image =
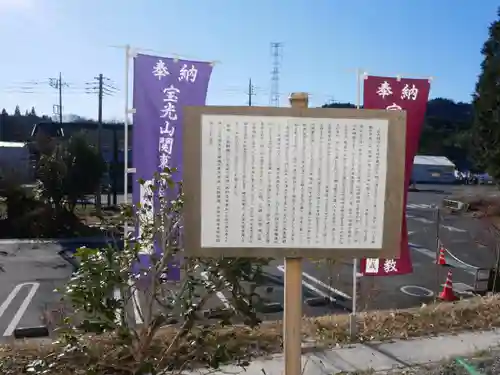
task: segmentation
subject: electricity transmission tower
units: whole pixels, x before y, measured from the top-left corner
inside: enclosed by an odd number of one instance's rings
[[[269,104],[272,106],[278,107],[280,104],[279,79],[282,59],[282,54],[283,44],[280,42],[272,42],[271,45],[272,67],[271,76],[271,83],[270,100]]]
[[[247,91],[248,99],[248,105],[251,106],[252,106],[252,97],[256,96],[255,87],[252,83],[251,77],[249,80],[248,87],[248,93]]]

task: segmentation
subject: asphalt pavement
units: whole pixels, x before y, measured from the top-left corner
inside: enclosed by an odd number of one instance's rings
[[[61,310],[60,296],[55,290],[64,286],[71,275],[73,269],[56,253],[64,247],[55,244],[15,243],[11,244],[0,244],[0,263],[4,269],[0,274],[0,338],[10,337],[16,328],[36,327],[48,322],[55,313]]]
[[[413,267],[413,274],[385,277],[361,277],[358,297],[357,310],[403,308],[416,306],[433,301],[442,290],[446,280],[448,269],[452,270],[454,293],[463,299],[472,294],[477,268],[490,267],[494,260],[494,253],[481,244],[488,236],[488,230],[478,220],[446,213],[439,211],[439,227],[437,223],[438,219],[437,210],[443,198],[452,195],[456,188],[452,186],[424,186],[420,192],[409,193],[407,208],[407,214],[410,251]],[[352,262],[345,262],[335,265],[315,264],[305,261],[303,268],[303,280],[310,280],[315,287],[321,286],[320,291],[343,298],[353,295],[353,271]],[[449,267],[435,265],[437,244],[437,236],[447,251],[446,258]]]
[[[386,277],[361,277],[359,284],[357,310],[406,308],[432,302],[442,290],[447,277],[448,269],[452,270],[454,292],[458,297],[465,298],[471,296],[474,290],[474,282],[478,268],[490,267],[494,260],[494,254],[483,245],[488,232],[478,220],[446,213],[437,209],[444,198],[453,195],[458,187],[452,186],[424,186],[420,186],[420,192],[409,192],[407,208],[408,231],[413,269],[412,274]],[[353,280],[353,269],[352,262],[315,262],[303,260],[303,310],[305,315],[311,316],[335,313],[345,313],[352,310]],[[435,265],[438,236],[447,251],[446,256],[449,267]],[[276,278],[282,277],[284,273],[283,262],[275,261],[265,270]],[[272,295],[272,301],[282,303],[282,288]],[[267,318],[279,318],[281,313],[277,313]]]
[[[67,313],[54,289],[63,287],[72,274],[72,267],[57,254],[64,249],[73,249],[84,244],[68,245],[53,243],[0,243],[0,263],[5,271],[0,273],[0,340],[10,337],[16,327],[38,326],[44,324],[52,326]],[[421,191],[409,193],[407,214],[411,256],[414,270],[413,274],[387,277],[363,277],[360,281],[360,295],[357,310],[372,309],[405,308],[431,302],[441,290],[446,278],[448,268],[435,265],[437,226],[436,206],[447,196],[452,195],[455,187],[447,186],[423,186]],[[486,229],[476,220],[459,216],[441,214],[438,235],[448,251],[447,260],[452,265],[454,289],[457,295],[467,298],[474,283],[476,268],[490,266],[494,258],[493,253],[484,246]],[[313,262],[305,260],[303,266],[303,313],[308,316],[347,313],[351,311],[353,283],[352,262]],[[282,318],[284,266],[282,260],[275,260],[266,268],[267,282],[256,291],[265,302],[260,311],[262,318],[273,320]],[[230,294],[218,292],[210,302],[207,308],[230,307]],[[170,283],[167,288],[176,288]]]

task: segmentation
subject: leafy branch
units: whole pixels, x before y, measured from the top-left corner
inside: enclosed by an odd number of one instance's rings
[[[80,358],[85,358],[90,348],[86,343],[85,335],[91,332],[112,345],[112,351],[102,352],[99,363],[87,364],[86,373],[104,374],[112,368],[115,374],[155,374],[168,368],[200,365],[218,367],[220,363],[234,358],[234,353],[227,352],[226,340],[213,335],[215,328],[241,323],[252,328],[260,324],[255,308],[261,301],[256,289],[263,281],[263,267],[268,263],[268,259],[228,258],[211,259],[205,258],[188,258],[181,261],[181,281],[176,283],[165,279],[172,271],[183,255],[182,238],[184,197],[181,184],[173,182],[171,175],[174,170],[166,170],[162,173],[157,173],[151,181],[140,181],[144,196],[143,202],[132,209],[125,206],[121,214],[121,224],[128,222],[138,229],[137,234],[127,236],[122,247],[115,238],[107,247],[98,249],[79,248],[76,255],[81,265],[64,290],[64,299],[72,306],[74,313],[60,332],[65,351],[56,358],[47,358],[36,364],[39,369],[43,362],[44,374],[55,374],[63,364],[78,353]],[[215,309],[209,309],[219,291],[227,294],[229,304]],[[164,331],[175,329],[167,346],[158,344]],[[207,345],[211,346],[213,354],[207,356]],[[140,309],[135,303],[140,299]]]

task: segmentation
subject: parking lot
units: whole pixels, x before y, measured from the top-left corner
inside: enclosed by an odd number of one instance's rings
[[[61,245],[51,244],[20,243],[16,244],[0,244],[1,253],[0,262],[5,270],[0,273],[0,337],[10,337],[16,327],[36,327],[46,322],[48,311],[58,309],[60,296],[54,290],[62,288],[70,277],[72,271],[71,267],[58,256],[57,251],[63,249]]]
[[[57,314],[64,315],[59,300],[60,296],[53,290],[64,286],[72,272],[72,267],[57,254],[60,250],[79,246],[54,243],[12,243],[0,243],[0,263],[4,269],[0,274],[0,339],[10,337],[16,327],[39,326],[50,322]],[[442,187],[444,191],[432,190],[410,193],[407,208],[408,228],[414,273],[407,275],[384,277],[362,277],[361,282],[361,292],[358,309],[374,309],[405,308],[429,302],[440,292],[445,281],[448,268],[435,265],[437,227],[435,206],[439,204],[446,195],[451,194],[451,187]],[[451,255],[447,255],[447,261],[452,265],[454,289],[457,295],[467,297],[473,285],[476,267],[489,267],[493,261],[495,255],[481,243],[485,230],[477,220],[454,215],[441,215],[439,237]],[[333,263],[305,261],[303,267],[303,299],[304,314],[310,316],[330,314],[347,313],[352,310],[352,262]],[[256,291],[265,302],[260,313],[263,319],[278,319],[282,318],[284,266],[282,260],[274,260],[265,270],[267,276],[266,283]],[[227,307],[230,300],[229,294],[220,292],[209,303],[208,308]]]

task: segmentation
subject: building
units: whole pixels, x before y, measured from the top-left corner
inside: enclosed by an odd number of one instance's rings
[[[20,185],[33,183],[34,179],[34,175],[31,160],[31,156],[29,148],[27,144],[23,142],[8,142],[0,141],[0,182],[9,181]],[[3,184],[1,184],[3,189]]]
[[[416,155],[414,159],[412,174],[412,182],[417,183],[450,184],[456,182],[455,171],[456,167],[454,163],[450,161],[447,157],[441,156],[432,156]]]

